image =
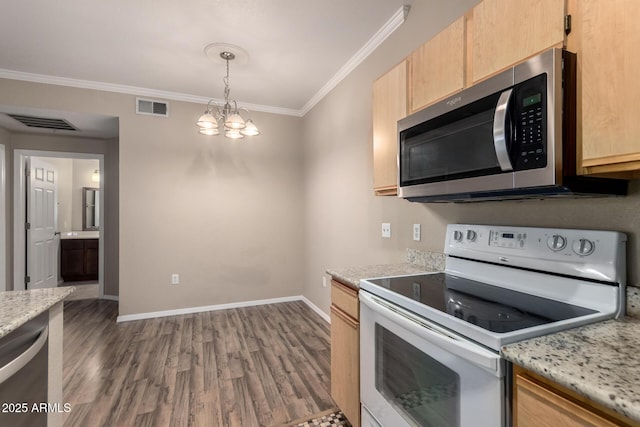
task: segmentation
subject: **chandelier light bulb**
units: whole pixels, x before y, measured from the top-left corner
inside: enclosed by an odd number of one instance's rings
[[[215,128],[200,128],[199,133],[202,134],[210,136],[217,135],[220,133],[217,127]]]
[[[240,133],[246,136],[255,136],[259,134],[259,132],[256,126],[250,118],[249,120],[247,120],[245,124],[245,128],[240,131]]]
[[[209,112],[205,112],[198,120],[196,124],[198,127],[207,129],[214,128],[218,128],[218,123],[214,116]]]
[[[240,139],[244,138],[244,134],[243,136],[238,129],[230,129],[226,131],[225,132],[225,137],[233,139]]]

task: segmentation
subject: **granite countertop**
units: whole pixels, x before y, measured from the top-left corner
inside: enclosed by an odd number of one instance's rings
[[[408,263],[401,263],[397,264],[391,264],[371,265],[352,267],[347,267],[335,269],[327,269],[326,272],[339,281],[356,289],[359,289],[359,281],[362,279],[382,277],[397,276],[423,273],[429,271],[426,267],[413,265]]]
[[[63,232],[60,236],[62,240],[79,239],[99,239],[100,230],[91,230],[89,231],[79,231]]]
[[[603,322],[528,340],[505,346],[502,350],[506,359],[547,378],[635,421],[640,421],[640,318],[625,317],[622,319]]]
[[[69,295],[75,291],[75,287],[61,287],[59,288],[50,288],[21,291],[14,291],[0,292],[0,339],[50,308],[57,303],[63,300]]]
[[[361,279],[407,275],[444,270],[445,266],[445,256],[441,253],[425,251],[413,249],[407,249],[407,262],[394,264],[380,264],[327,269],[326,273],[330,275],[339,281],[356,289],[359,289],[359,283]]]

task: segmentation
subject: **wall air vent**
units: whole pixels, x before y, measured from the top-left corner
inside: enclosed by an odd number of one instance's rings
[[[136,113],[139,114],[168,117],[169,113],[169,106],[168,102],[152,100],[148,99],[136,98]]]
[[[77,131],[78,129],[71,124],[67,121],[63,119],[40,117],[30,116],[17,114],[13,114],[7,113],[8,116],[31,128],[37,128],[55,130]]]

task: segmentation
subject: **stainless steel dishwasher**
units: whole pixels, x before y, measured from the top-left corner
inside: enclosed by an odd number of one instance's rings
[[[0,426],[27,427],[47,426],[47,414],[40,404],[47,402],[48,379],[48,324],[49,316],[47,311],[23,325],[0,340]]]

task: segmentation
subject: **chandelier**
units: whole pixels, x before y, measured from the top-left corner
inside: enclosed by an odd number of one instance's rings
[[[206,111],[199,118],[196,123],[199,128],[200,133],[206,135],[218,135],[223,131],[225,137],[233,139],[240,139],[246,136],[254,136],[259,134],[259,132],[249,115],[249,111],[245,108],[239,109],[235,100],[230,100],[229,96],[230,92],[229,79],[229,61],[235,60],[235,54],[227,51],[220,52],[220,57],[226,61],[226,76],[222,79],[225,85],[224,94],[224,106],[215,105],[213,98],[208,102]],[[246,120],[240,115],[240,110],[245,111],[248,117]]]

